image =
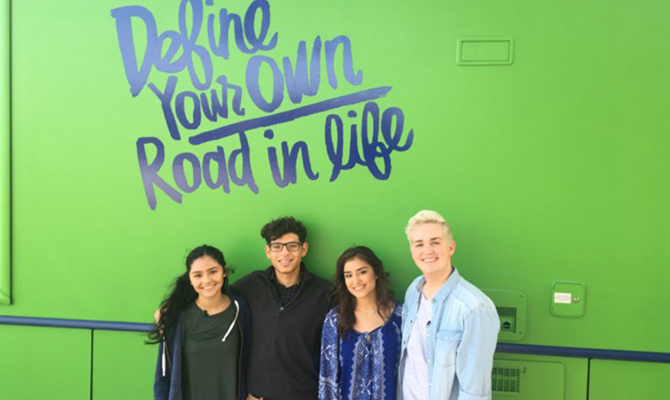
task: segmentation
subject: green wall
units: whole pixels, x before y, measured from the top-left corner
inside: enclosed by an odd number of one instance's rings
[[[91,332],[87,330],[59,329],[0,325],[0,341],[3,345],[2,358],[0,365],[0,395],[3,399],[20,400],[29,400],[45,398],[62,399],[90,399],[91,383]]]
[[[95,330],[93,338],[92,391],[94,400],[133,399],[150,399],[153,395],[152,391],[157,348],[153,346],[148,346],[143,343],[146,338],[143,334],[134,332],[125,332],[103,331]]]
[[[591,371],[589,391],[589,399],[596,400],[634,398],[659,399],[667,399],[670,395],[670,388],[667,383],[667,378],[670,373],[670,365],[657,363],[626,362],[605,360],[592,360],[590,365]]]
[[[146,86],[133,98],[126,75],[112,10],[136,3],[151,11],[159,32],[178,29],[178,0],[114,0],[57,2],[38,0],[11,3],[11,305],[0,305],[0,315],[138,322],[148,322],[172,279],[181,272],[187,250],[205,242],[222,248],[238,277],[269,265],[258,230],[271,218],[291,214],[303,220],[309,228],[307,265],[322,277],[332,277],[335,258],[350,244],[368,244],[382,257],[391,273],[398,298],[419,271],[413,265],[403,232],[404,223],[420,208],[437,209],[451,222],[458,245],[454,261],[466,278],[483,288],[519,290],[528,296],[528,324],[524,344],[670,353],[670,325],[665,306],[670,300],[670,276],[665,248],[670,231],[668,173],[670,81],[667,19],[670,3],[653,0],[579,1],[376,1],[270,1],[270,34],[279,33],[275,49],[256,52],[280,64],[286,55],[295,63],[299,41],[306,41],[309,56],[316,36],[324,42],[345,34],[351,41],[354,71],[363,71],[359,86],[344,78],[341,51],[334,56],[338,88],[330,87],[323,53],[319,91],[293,105],[285,88],[282,106],[268,114],[251,102],[245,83],[245,70],[253,54],[242,54],[230,39],[230,59],[212,57],[213,74],[243,87],[245,114],[211,122],[204,117],[198,129],[180,129],[182,140],[172,140],[157,96]],[[190,145],[188,138],[206,131],[379,87],[393,87],[386,96],[373,100],[382,111],[397,107],[405,115],[401,146],[413,129],[411,148],[390,154],[392,169],[388,180],[377,179],[364,164],[344,171],[330,183],[333,162],[327,157],[326,115],[339,115],[348,130],[353,120],[361,133],[363,102],[272,126],[274,139],[264,137],[265,128],[247,130],[250,163],[258,193],[231,183],[230,193],[202,185],[177,203],[157,188],[155,210],[146,198],[136,146],[139,138],[156,138],[165,146],[165,163],[158,175],[175,188],[170,166],[177,154],[187,152],[201,159],[222,145],[228,158],[241,144],[235,136],[200,145]],[[300,160],[295,184],[279,187],[274,181],[267,151],[282,144],[305,143],[317,179],[310,180]],[[550,313],[551,284],[560,280],[579,281],[587,286],[584,317],[558,318]],[[94,362],[104,372],[106,356],[129,344],[127,336],[95,332]],[[206,15],[223,7],[243,16],[249,2],[219,0],[204,8]],[[0,332],[29,347],[22,334],[39,328],[0,327]],[[266,64],[259,79],[261,94],[270,99],[272,80]],[[170,75],[153,69],[147,79],[163,91]],[[187,71],[180,71],[176,92],[195,91]],[[143,24],[134,20],[138,59],[144,54]],[[0,263],[0,289],[8,291],[8,276]],[[17,357],[11,367],[22,372],[32,365]],[[7,238],[0,245],[0,258],[9,259]],[[114,390],[101,382],[95,398]],[[477,44],[459,50],[459,38]],[[197,44],[208,44],[203,30]],[[510,43],[511,55],[500,50]]]

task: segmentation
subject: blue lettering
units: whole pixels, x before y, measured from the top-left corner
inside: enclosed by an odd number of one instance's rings
[[[271,50],[276,48],[278,33],[275,33],[268,44],[263,44],[268,34],[270,23],[270,16],[269,3],[264,0],[256,0],[251,3],[246,11],[243,25],[241,17],[234,13],[230,13],[225,9],[219,10],[218,41],[218,45],[215,29],[215,15],[211,13],[208,17],[208,35],[209,43],[212,53],[228,61],[230,55],[229,48],[229,37],[231,25],[233,27],[235,43],[241,52],[247,54],[253,54],[260,50]],[[257,36],[255,22],[256,16],[256,12],[260,9],[262,12],[260,27],[260,32]],[[245,42],[245,36],[251,46],[252,47],[248,47]]]
[[[221,187],[226,194],[230,192],[229,180],[226,163],[225,153],[223,147],[217,146],[217,152],[207,152],[203,158],[203,178],[208,187],[214,189]],[[212,163],[216,164],[218,169],[217,178],[215,181],[212,177]]]
[[[247,138],[245,133],[242,131],[239,135],[240,143],[240,149],[232,151],[228,161],[228,169],[232,182],[239,186],[247,185],[252,192],[257,194],[259,190],[255,182],[251,166],[250,150]],[[238,161],[238,157],[241,157],[240,163],[241,163],[242,174],[241,175],[237,173]]]
[[[200,98],[202,110],[208,120],[215,122],[217,121],[219,116],[223,118],[228,118],[228,89],[233,90],[233,111],[238,115],[244,115],[245,111],[241,107],[242,87],[228,83],[226,76],[222,75],[217,78],[217,83],[221,84],[221,98],[217,97],[217,93],[215,89],[210,90],[211,107],[210,104],[210,100],[207,98],[206,93],[201,93]]]
[[[245,14],[245,22],[244,20],[246,38],[253,48],[254,52],[258,50],[271,50],[275,48],[278,38],[278,33],[275,33],[267,45],[263,44],[267,36],[270,23],[270,14],[269,3],[265,0],[254,0],[249,6]],[[262,12],[260,30],[260,34],[256,35],[255,27],[256,13],[259,8]]]
[[[174,158],[172,165],[172,171],[175,182],[180,189],[186,193],[190,193],[196,190],[201,185],[201,170],[199,160],[194,154],[188,153],[180,153]],[[188,161],[191,165],[192,184],[188,183],[184,166],[184,161]]]
[[[205,47],[196,44],[203,23],[203,6],[201,0],[182,0],[179,9],[179,32],[169,30],[157,35],[156,22],[151,12],[142,6],[130,6],[113,9],[111,13],[116,20],[117,35],[127,79],[131,87],[132,96],[138,95],[146,84],[153,65],[161,72],[174,73],[187,69],[192,83],[197,89],[204,90],[210,87],[212,80],[212,64],[209,52]],[[147,35],[146,49],[139,68],[135,54],[135,38],[132,27],[132,18],[139,18],[144,24]],[[202,80],[198,75],[194,61],[196,57],[204,74]],[[190,6],[191,21],[187,24],[187,6]],[[167,51],[162,55],[162,49],[165,41],[169,41]],[[173,60],[181,47],[182,53],[178,59]]]
[[[399,108],[389,108],[382,114],[381,121],[382,142],[380,139],[380,111],[378,105],[374,102],[367,102],[362,113],[361,140],[362,153],[358,148],[359,144],[356,124],[351,124],[349,139],[349,157],[345,163],[344,144],[344,125],[341,118],[337,115],[333,114],[327,116],[325,126],[325,134],[327,154],[333,166],[330,181],[336,180],[342,170],[349,170],[358,165],[366,166],[371,174],[377,179],[386,180],[390,177],[392,169],[391,158],[393,151],[403,152],[408,150],[412,144],[414,135],[412,129],[408,134],[404,145],[400,145],[404,127],[404,115]],[[349,111],[350,118],[357,117],[354,111]],[[335,135],[333,135],[333,124],[335,124]],[[381,159],[381,168],[378,164],[378,159]],[[394,120],[396,128],[392,130]]]
[[[187,59],[182,56],[173,62],[173,60],[178,51],[181,46],[181,36],[176,31],[167,31],[159,35],[156,46],[156,49],[163,49],[165,41],[169,40],[168,48],[164,54],[160,54],[154,62],[155,65],[158,70],[168,73],[176,73],[183,70],[186,66]]]
[[[233,13],[229,14],[226,9],[221,9],[219,13],[219,40],[218,44],[216,43],[214,14],[208,15],[208,37],[210,46],[212,53],[228,61],[230,55],[229,48],[229,33],[231,24],[234,30],[234,36],[238,49],[244,53],[253,53],[253,50],[247,47],[245,43],[242,22],[240,16]]]
[[[302,141],[298,141],[292,146],[290,150],[287,141],[281,142],[283,162],[283,167],[284,168],[280,168],[277,153],[276,147],[268,147],[268,156],[273,177],[275,184],[281,188],[286,186],[291,183],[294,184],[297,182],[297,164],[298,158],[302,152],[303,169],[309,180],[314,180],[318,179],[319,174],[313,172],[309,155],[308,145]],[[274,135],[272,130],[268,129],[263,136],[269,139],[273,139]],[[282,170],[283,169],[283,178],[281,169]]]
[[[190,91],[185,91],[178,94],[176,98],[175,106],[178,120],[180,121],[181,125],[187,129],[195,129],[199,127],[201,119],[201,113],[200,104],[198,96],[194,93]],[[193,104],[192,121],[189,121],[186,115],[185,106],[185,98],[190,98]]]
[[[247,90],[251,99],[258,108],[267,112],[272,112],[278,108],[282,103],[284,94],[283,81],[283,77],[281,72],[274,59],[266,56],[257,55],[250,58],[247,65],[246,76],[246,80]],[[264,98],[260,89],[259,82],[260,68],[264,63],[271,68],[273,82],[272,91],[272,99],[269,103]]]
[[[197,45],[195,43],[199,35],[202,24],[203,16],[203,6],[201,0],[183,0],[180,5],[179,12],[179,26],[182,37],[183,55],[185,58],[192,84],[198,89],[203,90],[208,89],[211,84],[212,78],[212,63],[209,52],[203,46]],[[194,53],[199,57],[201,65],[204,71],[204,81],[200,80],[193,64],[192,53]],[[186,19],[186,6],[190,2],[192,19],[190,25],[192,30],[189,35]]]
[[[232,151],[228,159],[226,159],[223,147],[217,146],[216,151],[208,152],[203,155],[202,161],[194,154],[187,152],[177,154],[172,162],[172,177],[177,187],[184,193],[192,193],[200,187],[203,180],[209,188],[214,189],[221,187],[226,194],[230,192],[230,181],[241,187],[248,186],[253,193],[257,194],[259,190],[254,178],[251,163],[249,144],[245,134],[239,134],[240,147]],[[157,205],[155,190],[155,186],[159,188],[173,200],[178,203],[182,202],[182,193],[167,183],[159,174],[165,160],[165,147],[159,139],[150,137],[138,139],[136,146],[141,175],[150,209],[155,210]],[[147,153],[148,145],[153,145],[156,155],[149,163]],[[186,163],[190,164],[190,168],[186,168]]]
[[[163,113],[171,138],[175,140],[180,140],[181,138],[171,106],[171,102],[177,85],[177,76],[170,76],[167,80],[164,92],[160,92],[156,86],[152,83],[149,83],[149,87],[160,100]]]
[[[361,70],[354,73],[353,68],[353,59],[350,39],[346,36],[339,36],[331,40],[325,42],[326,63],[327,65],[328,77],[330,86],[335,89],[338,87],[337,78],[335,72],[335,55],[338,47],[342,44],[343,48],[342,52],[343,58],[343,70],[346,80],[353,85],[361,85],[363,78],[363,74]]]
[[[389,145],[389,147],[397,151],[402,152],[407,150],[412,146],[414,135],[412,128],[408,133],[405,145],[399,146],[404,127],[404,115],[401,109],[395,107],[391,107],[384,111],[381,124],[382,128],[382,134],[385,140]],[[393,134],[391,134],[391,130],[394,117],[397,122]]]
[[[180,204],[182,200],[182,195],[161,178],[158,174],[163,164],[165,158],[164,147],[162,143],[159,139],[150,137],[139,138],[136,143],[137,152],[139,165],[146,196],[151,209],[155,211],[156,205],[156,197],[154,189],[154,184],[173,200]],[[156,156],[149,164],[147,160],[147,155],[145,147],[151,143],[156,149]]]
[[[313,45],[310,66],[308,75],[307,65],[306,42],[302,41],[299,43],[295,71],[293,70],[291,61],[289,57],[283,57],[284,72],[286,83],[286,88],[290,98],[293,103],[301,103],[303,94],[310,96],[316,95],[320,84],[320,73],[321,39],[317,36]]]
[[[122,57],[125,72],[127,80],[130,85],[131,93],[133,97],[137,96],[145,85],[147,81],[152,65],[152,60],[156,46],[157,36],[157,30],[155,21],[150,11],[143,7],[139,6],[128,6],[114,9],[111,12],[112,17],[116,19],[117,36]],[[144,23],[147,38],[146,49],[139,67],[137,62],[132,24],[132,17],[138,18]]]

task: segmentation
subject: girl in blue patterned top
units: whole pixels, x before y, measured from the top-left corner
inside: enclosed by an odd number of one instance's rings
[[[396,380],[401,337],[401,322],[402,306],[394,302],[394,295],[389,286],[388,274],[384,270],[381,260],[368,247],[358,246],[346,250],[337,260],[334,290],[338,305],[327,314],[323,327],[320,365],[319,400],[396,400]]]

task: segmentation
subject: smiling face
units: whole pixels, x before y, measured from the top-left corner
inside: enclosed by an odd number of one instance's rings
[[[205,255],[193,261],[189,273],[190,282],[199,297],[211,297],[220,296],[225,276],[224,268],[215,260],[212,257]]]
[[[425,223],[415,227],[411,234],[410,247],[413,259],[419,269],[426,275],[433,275],[438,276],[450,274],[452,269],[451,258],[454,253],[456,242],[445,237],[444,231],[441,225],[437,223]]]
[[[344,278],[346,286],[349,292],[358,299],[366,298],[370,296],[376,297],[376,282],[377,278],[373,269],[368,263],[358,258],[355,258],[348,261],[344,264]]]
[[[270,244],[265,246],[266,255],[271,262],[277,274],[290,275],[299,274],[302,258],[307,254],[308,246],[307,242],[301,244],[297,234],[293,233],[288,233],[270,242]],[[285,245],[291,243],[298,243],[300,247],[295,251],[290,251],[287,245]],[[281,250],[276,252],[271,250],[273,243],[275,246],[282,245]]]

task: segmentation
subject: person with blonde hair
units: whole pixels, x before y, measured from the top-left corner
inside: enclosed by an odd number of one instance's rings
[[[406,231],[413,260],[422,273],[407,289],[402,319],[402,337],[397,396],[398,400],[490,400],[492,396],[491,381],[492,365],[500,323],[494,304],[483,292],[464,279],[452,264],[452,259],[456,246],[449,224],[438,212],[423,209],[409,220]]]

